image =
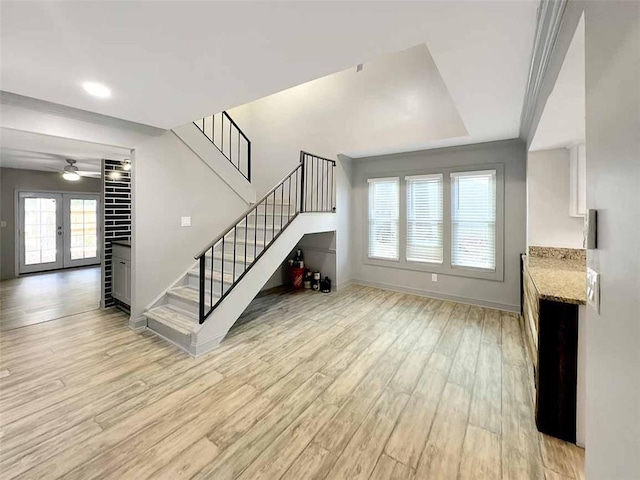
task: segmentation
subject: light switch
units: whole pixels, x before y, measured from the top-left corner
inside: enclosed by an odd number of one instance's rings
[[[438,280],[438,276],[437,274],[433,274],[431,275],[431,279],[433,282],[437,282]]]
[[[587,268],[587,292],[586,290],[587,298],[587,304],[594,308],[596,311],[596,313],[599,313],[600,301],[600,286],[599,282],[600,278],[600,274],[590,268]]]
[[[191,217],[189,216],[185,216],[181,217],[181,226],[184,227],[190,227],[191,225]]]
[[[7,226],[7,222],[5,221],[0,221],[0,227],[2,228],[6,228]]]

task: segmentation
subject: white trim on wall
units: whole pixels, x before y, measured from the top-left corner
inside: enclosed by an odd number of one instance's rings
[[[488,308],[518,313],[520,313],[520,305],[504,304],[473,298],[459,296],[442,293],[415,288],[363,280],[352,280],[348,284],[357,284],[397,292],[410,294],[425,297],[432,298]]]

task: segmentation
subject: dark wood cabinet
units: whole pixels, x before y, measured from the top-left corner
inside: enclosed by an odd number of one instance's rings
[[[579,305],[560,302],[541,298],[526,267],[522,271],[522,292],[523,328],[529,361],[529,369],[535,381],[532,390],[535,401],[535,415],[537,427],[540,432],[574,443],[576,442],[576,424],[577,398]]]
[[[576,439],[577,372],[578,346],[578,305],[543,300],[539,300],[538,336],[538,352],[536,376],[536,423],[539,431],[570,442],[575,443]]]

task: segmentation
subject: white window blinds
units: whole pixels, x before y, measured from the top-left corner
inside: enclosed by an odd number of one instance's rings
[[[496,246],[496,170],[451,173],[452,203],[452,265],[494,270],[495,266]]]
[[[399,240],[398,228],[399,224],[399,178],[369,179],[369,212],[368,216],[369,226],[369,236],[368,257],[373,258],[398,260],[399,256],[398,250]]]
[[[435,263],[442,263],[443,259],[443,174],[438,174],[406,177],[407,199],[407,244],[406,257],[408,261]]]

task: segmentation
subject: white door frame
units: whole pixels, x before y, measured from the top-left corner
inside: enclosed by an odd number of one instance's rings
[[[64,268],[64,249],[62,240],[57,243],[58,249],[62,253],[59,260],[60,266],[42,268],[41,266],[33,269],[28,267],[26,271],[21,268],[24,247],[22,243],[23,216],[23,212],[21,212],[20,197],[26,195],[37,197],[51,195],[60,195],[60,208],[63,208],[64,201],[63,195],[80,196],[85,195],[98,199],[97,216],[97,257],[91,261],[88,265],[100,265],[102,257],[102,248],[104,240],[102,212],[103,204],[103,194],[94,192],[67,191],[28,189],[21,188],[14,191],[14,215],[16,228],[14,233],[15,251],[15,273],[16,277],[24,274]],[[66,268],[71,268],[82,265],[77,264]],[[63,231],[67,231],[67,226],[63,225]],[[64,221],[64,211],[60,214]],[[70,222],[67,218],[66,222]]]

